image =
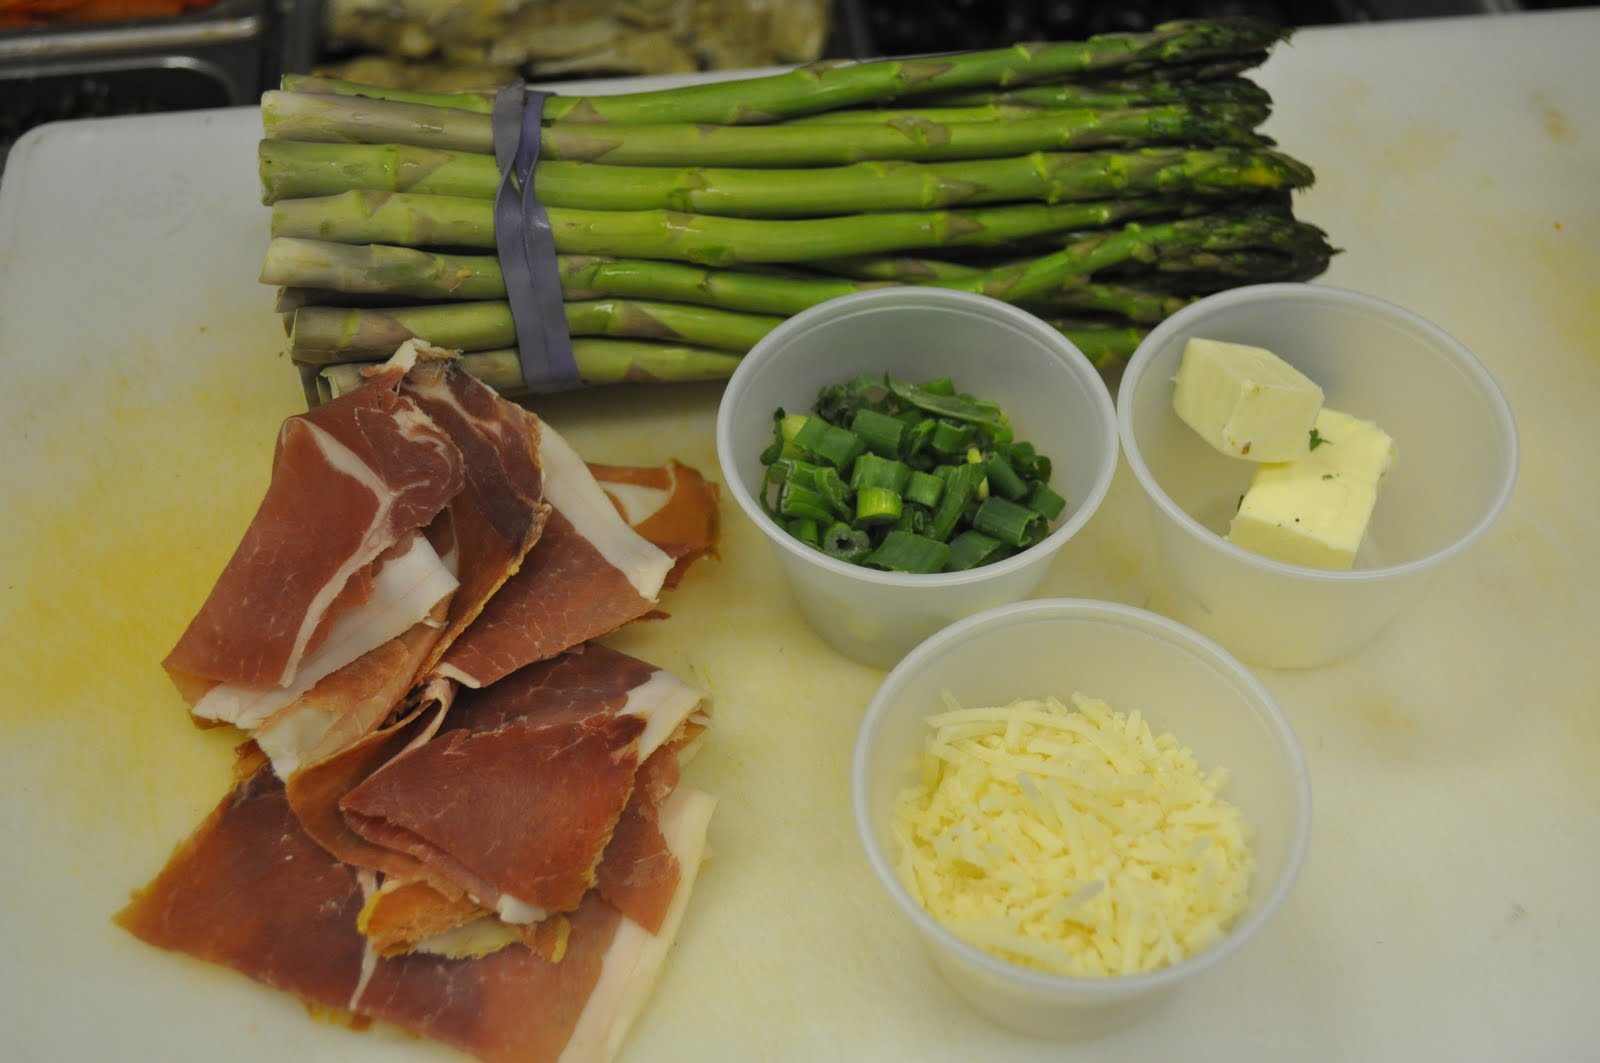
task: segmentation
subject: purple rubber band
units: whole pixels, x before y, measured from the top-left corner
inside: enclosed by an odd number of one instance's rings
[[[498,91],[492,113],[493,151],[501,177],[494,203],[496,245],[516,334],[518,357],[525,386],[536,392],[556,392],[581,386],[565,319],[562,290],[550,220],[535,194],[534,171],[539,155],[543,105],[548,93],[528,89],[518,80]]]

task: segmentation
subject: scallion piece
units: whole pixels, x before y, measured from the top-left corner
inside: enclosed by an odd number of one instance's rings
[[[868,526],[893,522],[900,517],[902,510],[902,500],[900,495],[890,488],[879,486],[864,486],[856,491],[855,515],[857,524]]]
[[[931,512],[923,506],[903,504],[901,513],[895,522],[895,527],[921,535],[927,535],[931,522]]]
[[[935,509],[929,532],[931,537],[940,541],[947,541],[954,531],[957,523],[970,502],[974,499],[983,480],[984,470],[982,465],[967,463],[952,467],[946,478],[944,495]]]
[[[832,425],[819,417],[809,417],[794,435],[793,444],[803,453],[813,455],[842,470],[848,468],[850,464],[865,448],[859,436],[849,430]]]
[[[851,510],[850,491],[837,470],[829,466],[814,466],[813,481],[813,488],[822,498],[835,518],[841,519],[847,516]]]
[[[1053,521],[1061,515],[1066,505],[1066,499],[1043,481],[1035,483],[1027,503],[1028,507],[1039,514],[1047,521]]]
[[[850,430],[860,437],[868,452],[888,458],[898,458],[901,454],[908,427],[906,423],[898,418],[863,406],[855,412],[850,425]]]
[[[915,417],[909,421],[901,445],[901,458],[909,463],[921,464],[930,468],[933,460],[927,453],[929,441],[935,427],[935,419],[923,417]]]
[[[911,475],[910,467],[897,460],[883,457],[869,451],[859,456],[854,462],[851,473],[850,486],[858,491],[866,487],[884,487],[898,494],[903,493]]]
[[[854,528],[840,520],[828,526],[821,536],[821,549],[828,556],[851,563],[861,563],[872,550],[872,543],[866,531]]]
[[[818,521],[808,518],[801,518],[787,522],[785,526],[788,533],[801,541],[813,546],[820,546],[820,529]]]
[[[935,573],[942,570],[949,557],[950,547],[943,543],[927,537],[899,529],[891,529],[880,544],[865,558],[864,563],[872,567],[893,571],[922,574]]]
[[[889,386],[895,395],[913,406],[935,415],[961,421],[970,421],[997,431],[1006,424],[1004,415],[997,404],[963,395],[944,394],[945,388],[932,386],[941,382],[931,382],[920,386],[890,379]]]
[[[938,476],[931,473],[912,470],[903,491],[904,498],[908,502],[931,508],[938,504],[944,489],[944,481]]]
[[[957,535],[950,543],[950,555],[946,566],[949,571],[964,571],[1003,558],[1008,552],[1006,546],[997,539],[970,529]]]
[[[775,482],[792,482],[811,489],[816,489],[818,472],[828,467],[798,458],[780,458],[772,464],[771,471],[775,474],[774,478]]]
[[[792,481],[786,481],[781,488],[778,500],[777,510],[782,517],[790,519],[802,518],[825,523],[835,518],[824,498],[818,492]]]
[[[952,456],[964,453],[976,435],[976,427],[970,423],[966,424],[942,419],[933,419],[929,445],[936,453],[947,456]]]
[[[1032,526],[1044,518],[1032,510],[997,495],[991,495],[979,505],[972,518],[972,528],[1015,546],[1027,544]]]
[[[1028,486],[999,451],[989,455],[984,464],[991,491],[1009,500],[1016,501],[1025,497],[1028,492]]]

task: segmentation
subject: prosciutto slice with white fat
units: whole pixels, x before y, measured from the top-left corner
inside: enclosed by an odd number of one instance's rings
[[[679,733],[705,696],[659,668],[596,643],[526,668],[485,689],[460,691],[444,727],[429,741],[392,758],[344,796],[339,806],[350,829],[374,844],[403,853],[426,865],[429,881],[445,880],[508,923],[533,923],[574,908],[595,884],[601,859],[633,797],[641,765]],[[659,791],[654,768],[646,778]]]
[[[386,1022],[455,1047],[490,1063],[574,1063],[612,1058],[653,989],[683,915],[701,861],[714,798],[680,787],[662,807],[663,834],[684,874],[659,933],[648,933],[592,893],[573,915],[564,956],[554,962],[515,942],[481,957],[455,959],[419,953],[388,959],[375,955],[355,928],[356,914],[373,888],[370,874],[340,863],[303,833],[285,797],[282,783],[264,763],[241,780],[144,890],[115,917],[120,925],[149,944],[225,966],[332,1012]]]
[[[551,507],[544,501],[544,477],[540,457],[540,422],[534,415],[506,400],[465,371],[445,351],[418,346],[420,359],[404,378],[402,390],[455,443],[464,456],[465,486],[450,503],[454,566],[460,584],[429,668],[475,619],[494,594],[518,570],[543,530]]]
[[[673,558],[673,567],[665,581],[666,588],[676,587],[694,561],[713,552],[719,537],[718,489],[695,469],[673,460],[662,466],[625,466],[589,463],[590,472],[630,527]]]
[[[461,1049],[489,1063],[600,1063],[615,1056],[658,981],[672,944],[681,927],[689,897],[704,856],[707,831],[716,800],[704,792],[679,787],[660,809],[663,837],[683,874],[658,932],[653,933],[626,918],[592,892],[571,916],[564,954],[554,961],[518,944],[478,958],[458,960],[417,953],[378,961],[357,999],[355,1010],[371,1018],[388,1021]]]
[[[444,656],[438,672],[471,687],[486,687],[526,665],[548,659],[587,640],[603,636],[653,611],[675,559],[631,528],[580,457],[547,423],[540,432],[540,456],[545,475],[545,497],[553,509],[536,550],[530,551],[520,570],[501,587],[471,626],[456,639]]]
[[[398,367],[350,394],[285,422],[277,441],[270,484],[257,513],[207,599],[165,661],[165,667],[192,706],[221,684],[247,691],[290,687],[300,678],[304,662],[331,639],[339,641],[344,659],[321,669],[325,675],[412,627],[456,584],[419,531],[432,521],[464,486],[461,451],[398,387],[402,373]],[[405,566],[383,591],[408,604],[409,620],[390,609],[384,631],[362,639],[337,625],[341,616],[370,600],[384,568]],[[208,718],[231,723],[229,708],[240,699],[228,699]]]

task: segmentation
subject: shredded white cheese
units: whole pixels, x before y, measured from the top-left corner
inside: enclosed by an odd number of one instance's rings
[[[1154,734],[1138,712],[1116,713],[1105,702],[1074,693],[1070,707],[1055,699],[1017,701],[1002,707],[962,708],[946,694],[946,710],[931,716],[921,783],[898,796],[892,824],[902,851],[897,873],[914,898],[960,939],[1010,961],[1061,975],[1101,976],[1147,972],[1191,956],[1217,941],[1244,906],[1254,864],[1247,825],[1238,809],[1218,795],[1228,779],[1223,768],[1202,772],[1193,754],[1170,733]]]

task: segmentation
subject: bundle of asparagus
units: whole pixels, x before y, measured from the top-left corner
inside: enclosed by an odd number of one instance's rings
[[[990,295],[1028,309],[1060,329],[1102,367],[1119,364],[1151,326],[1194,297],[1247,282],[1311,279],[1334,253],[1322,231],[1294,217],[1290,196],[1314,175],[1257,131],[1271,109],[1268,95],[1245,75],[1284,34],[1260,19],[1238,18],[1165,24],[1149,32],[925,58],[813,65],[784,73],[630,94],[550,97],[544,105],[534,189],[550,223],[568,333],[583,384],[726,378],[749,347],[786,317],[828,298],[889,284],[929,284]],[[524,394],[539,383],[523,380],[507,283],[496,254],[495,199],[502,177],[493,152],[492,94],[413,92],[293,75],[262,99],[261,179],[273,219],[261,280],[278,287],[292,354],[317,402],[358,384],[362,365],[385,358],[408,336],[465,351],[465,365],[506,395]]]

